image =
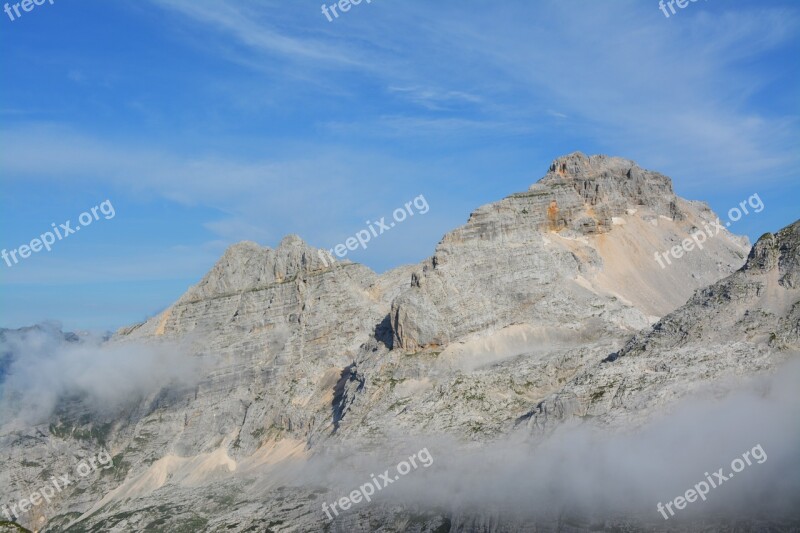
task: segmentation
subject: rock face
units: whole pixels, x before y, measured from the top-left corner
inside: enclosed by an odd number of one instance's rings
[[[681,303],[696,289],[741,266],[747,245],[726,232],[713,238],[713,251],[689,256],[663,270],[653,258],[653,252],[668,249],[681,239],[676,237],[714,218],[706,206],[680,200],[674,195],[669,177],[642,169],[629,160],[576,153],[554,161],[547,175],[525,192],[477,209],[466,225],[446,235],[429,261],[412,276],[412,288],[393,302],[391,316],[396,345],[410,351],[447,344],[470,333],[494,329],[515,323],[556,323],[573,330],[582,329],[590,318],[598,318],[604,325],[597,335],[607,335],[609,330],[635,330],[646,326],[646,315],[661,316]]]
[[[439,434],[477,445],[521,433],[536,437],[569,420],[590,414],[609,426],[637,423],[699,384],[729,373],[750,373],[766,369],[798,347],[798,225],[762,238],[750,253],[746,240],[721,229],[704,247],[662,268],[653,257],[717,218],[705,204],[675,197],[669,178],[624,159],[575,153],[555,160],[546,175],[528,190],[475,210],[465,225],[445,235],[430,260],[379,275],[350,261],[330,264],[297,236],[286,237],[275,250],[244,242],[230,247],[208,274],[163,313],[140,324],[121,329],[109,343],[134,346],[172,342],[208,363],[208,371],[194,388],[174,387],[136,402],[114,417],[102,418],[77,401],[63,404],[48,423],[23,431],[0,431],[3,501],[18,501],[41,472],[66,472],[73,460],[105,446],[115,458],[112,474],[82,485],[19,519],[21,524],[47,531],[319,531],[520,531],[481,511],[457,516],[428,509],[415,513],[386,504],[367,506],[334,523],[324,523],[319,506],[335,496],[317,485],[297,482],[296,465],[337,453],[393,448],[398,435]]]
[[[540,218],[539,225],[540,229],[559,230],[566,228],[582,233],[602,233],[610,231],[613,226],[613,217],[626,215],[628,208],[646,207],[654,214],[680,220],[683,216],[669,178],[661,174],[640,168],[632,161],[620,158],[597,155],[588,157],[580,153],[575,153],[554,161],[545,177],[531,187],[529,193],[521,196],[534,199],[531,206]],[[547,203],[547,210],[543,210],[542,200]]]
[[[579,373],[562,388],[541,402],[523,418],[528,428],[539,430],[556,425],[571,417],[594,416],[604,418],[608,424],[616,420],[629,424],[634,416],[641,420],[663,407],[676,395],[698,388],[725,375],[745,376],[773,368],[791,355],[800,354],[800,287],[797,282],[800,271],[800,220],[777,233],[762,236],[751,251],[746,263],[740,270],[708,287],[698,290],[686,304],[663,318],[650,329],[635,335],[618,351],[611,354],[601,362]],[[632,413],[631,417],[621,417],[620,412]]]
[[[206,354],[220,361],[220,366],[201,383],[189,412],[181,413],[186,420],[178,436],[173,434],[168,444],[182,455],[192,455],[216,449],[224,443],[231,457],[249,456],[263,445],[267,437],[295,438],[301,441],[330,424],[334,388],[349,375],[348,369],[362,346],[376,336],[386,315],[388,301],[377,276],[364,266],[348,262],[325,265],[317,252],[295,236],[288,236],[275,250],[265,249],[253,243],[242,243],[232,246],[204,278],[162,314],[138,326],[121,331],[116,341],[191,338],[193,353]],[[209,432],[203,420],[210,415],[216,419],[215,431]]]

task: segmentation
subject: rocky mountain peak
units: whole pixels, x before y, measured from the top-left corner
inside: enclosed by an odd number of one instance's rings
[[[381,447],[392,453],[399,434],[415,437],[435,434],[479,443],[524,430],[531,439],[574,418],[608,425],[637,423],[702,382],[733,374],[745,375],[773,367],[784,353],[800,351],[800,223],[761,238],[742,269],[749,247],[723,229],[700,250],[662,267],[653,257],[717,217],[706,205],[674,196],[670,179],[626,159],[573,153],[555,160],[545,176],[530,189],[476,209],[466,224],[445,235],[430,260],[377,275],[365,266],[347,261],[326,264],[316,249],[290,234],[273,249],[248,241],[231,245],[209,272],[176,303],[145,322],[120,330],[109,347],[176,346],[203,361],[202,377],[193,387],[175,386],[145,396],[113,424],[89,416],[80,402],[66,403],[55,421],[22,434],[0,435],[3,469],[0,481],[12,500],[29,497],[29,480],[43,470],[66,472],[72,457],[85,456],[88,446],[104,446],[114,458],[112,474],[62,495],[47,511],[47,530],[107,531],[156,524],[158,530],[177,531],[180,520],[206,520],[208,524],[191,530],[261,531],[280,523],[301,531],[319,530],[320,504],[331,496],[296,482],[294,466]],[[377,505],[362,512],[376,523],[395,511]],[[0,344],[0,375],[9,361]],[[38,516],[26,515],[25,524],[37,524]],[[447,530],[434,522],[426,531]],[[242,493],[257,504],[241,504]]]
[[[279,244],[278,249],[287,249],[306,246],[306,244],[301,237],[295,234],[288,234],[283,238]]]
[[[623,167],[629,167],[635,165],[632,161],[617,157],[609,157],[603,154],[588,156],[579,151],[577,151],[557,158],[550,165],[549,172],[558,174],[565,177],[581,178],[590,176],[597,173],[599,169],[608,167],[610,162],[621,163]]]
[[[640,167],[629,159],[577,152],[555,159],[545,176],[528,190],[476,209],[465,225],[445,235],[433,258],[412,275],[411,288],[394,301],[391,316],[395,345],[410,350],[442,345],[469,334],[515,323],[571,324],[576,330],[587,318],[580,310],[603,309],[602,320],[611,331],[642,328],[654,317],[662,316],[689,298],[692,291],[740,268],[748,249],[726,232],[707,247],[707,253],[697,254],[666,272],[651,258],[654,251],[665,249],[689,235],[692,229],[717,217],[706,206],[676,197],[669,177]]]
[[[779,283],[786,288],[800,288],[800,221],[797,221],[776,234],[768,233],[762,236],[753,247],[743,268],[744,271],[764,273],[778,268],[780,277]]]
[[[193,287],[182,297],[181,302],[194,301],[237,292],[264,287],[274,283],[280,283],[296,278],[299,274],[322,270],[326,268],[316,249],[308,245],[298,235],[287,235],[274,250],[250,241],[244,241],[230,246],[216,264],[197,285]]]
[[[601,155],[586,156],[579,151],[554,160],[545,176],[529,189],[533,191],[572,189],[585,204],[613,216],[621,214],[628,210],[643,207],[649,208],[656,214],[679,220],[683,216],[678,206],[670,178],[662,174],[641,168],[633,161],[624,158]]]

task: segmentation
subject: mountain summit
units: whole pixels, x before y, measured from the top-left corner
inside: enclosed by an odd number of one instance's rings
[[[542,179],[524,191],[474,210],[465,224],[446,234],[428,260],[379,275],[354,262],[325,263],[316,249],[290,234],[273,250],[248,241],[231,246],[203,279],[157,317],[118,331],[108,345],[126,347],[177,346],[207,363],[201,379],[193,386],[175,386],[135,401],[113,417],[97,413],[74,397],[62,405],[49,422],[24,433],[5,433],[0,440],[3,464],[14,465],[1,479],[10,495],[23,497],[34,463],[51,472],[69,467],[65,457],[85,455],[85,449],[106,446],[114,457],[114,474],[73,490],[20,522],[70,530],[95,531],[153,525],[173,531],[193,521],[205,530],[272,530],[285,523],[302,532],[321,529],[318,507],[329,495],[313,483],[298,483],[294,467],[362,451],[395,451],[404,439],[425,434],[479,445],[516,435],[537,439],[567,422],[591,417],[608,426],[637,424],[699,386],[732,373],[752,373],[773,368],[798,346],[798,224],[761,239],[751,251],[746,239],[722,229],[703,246],[662,268],[653,255],[681,243],[694,231],[718,220],[706,204],[676,197],[669,178],[621,158],[575,153],[555,159]],[[357,510],[345,529],[368,532],[372,523],[409,525],[411,517],[380,503]],[[447,531],[455,516],[427,510],[416,531]],[[483,523],[485,517],[461,516],[462,523]]]

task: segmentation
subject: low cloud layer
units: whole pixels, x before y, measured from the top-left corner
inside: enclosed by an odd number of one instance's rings
[[[388,469],[393,478],[398,464],[424,448],[428,459],[373,494],[371,502],[360,502],[336,518],[344,525],[362,512],[378,512],[375,506],[403,507],[410,511],[443,516],[464,527],[509,521],[522,529],[554,523],[588,526],[613,522],[665,524],[693,528],[698,520],[769,520],[773,523],[800,524],[800,393],[796,385],[800,377],[800,358],[772,372],[730,387],[737,392],[722,394],[722,383],[664,408],[646,426],[620,433],[588,423],[570,423],[545,438],[533,436],[523,428],[490,444],[466,443],[437,434],[410,437],[399,432],[382,443],[371,441],[363,451],[347,441],[329,440],[307,464],[291,467],[288,474],[273,471],[254,485],[268,498],[276,483],[330,489],[323,499],[329,504],[382,476]],[[100,339],[65,340],[58,328],[42,327],[0,333],[0,416],[31,424],[47,419],[66,396],[78,395],[95,411],[111,414],[126,404],[159,391],[167,385],[190,385],[199,379],[203,370],[198,359],[166,346],[105,343]],[[665,505],[720,471],[729,479],[708,491],[705,499],[686,504],[666,521],[657,509],[660,502]],[[731,463],[750,451],[750,463],[731,476]],[[319,507],[320,525],[329,520]]]
[[[800,420],[800,394],[796,385],[800,377],[800,361],[794,361],[774,374],[753,379],[747,386],[722,398],[710,391],[686,399],[638,430],[618,434],[586,423],[563,428],[541,441],[523,430],[510,439],[486,445],[469,445],[435,436],[410,438],[399,435],[385,446],[393,451],[379,457],[348,449],[313,460],[304,481],[330,487],[332,502],[387,470],[394,474],[397,463],[425,446],[435,459],[429,468],[418,468],[376,493],[372,500],[432,512],[442,512],[469,522],[475,516],[500,518],[526,524],[570,520],[589,523],[611,519],[666,523],[656,506],[670,502],[721,469],[726,477],[732,472],[731,462],[760,445],[765,460],[759,450],[748,455],[752,463],[708,493],[705,501],[698,499],[669,517],[669,524],[681,525],[698,518],[791,520],[800,524]],[[343,519],[370,504],[362,503],[342,515]]]
[[[80,398],[88,409],[101,415],[110,415],[133,402],[156,393],[167,385],[190,386],[199,380],[204,366],[200,358],[190,356],[178,346],[162,344],[122,343],[110,343],[99,337],[66,335],[55,325],[47,324],[20,330],[0,330],[0,424],[15,422],[31,425],[46,422],[64,399]]]

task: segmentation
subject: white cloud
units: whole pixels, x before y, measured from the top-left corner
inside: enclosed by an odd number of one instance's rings
[[[202,227],[212,233],[207,239],[233,243],[247,238],[274,247],[285,234],[296,233],[310,243],[322,247],[336,243],[362,226],[367,218],[385,215],[401,201],[427,192],[425,184],[437,172],[421,161],[411,163],[380,152],[330,146],[286,145],[276,147],[262,159],[249,161],[212,155],[197,157],[180,155],[153,147],[125,146],[81,134],[69,128],[47,125],[33,125],[0,130],[0,141],[6,148],[0,155],[0,167],[4,168],[9,182],[41,183],[70,181],[76,187],[102,185],[126,195],[133,193],[144,197],[155,195],[184,205],[210,207],[219,212],[219,216],[205,222]],[[59,272],[73,272],[75,279],[101,279],[138,273],[143,279],[159,268],[166,277],[182,268],[192,259],[206,259],[208,250],[200,250],[188,256],[171,257],[172,250],[149,250],[146,257],[134,257],[122,264],[109,265],[101,259],[87,258],[82,268],[59,268]],[[39,261],[41,266],[6,273],[6,281],[17,283],[32,279],[65,278],[63,274],[49,276],[44,273],[57,264],[53,261]],[[429,246],[419,249],[419,241],[406,243],[406,254],[418,260],[431,252],[441,236],[442,226],[426,226]],[[447,211],[454,214],[450,227],[466,216],[453,204]]]
[[[53,325],[46,325],[26,330],[6,330],[0,338],[0,362],[5,369],[0,376],[0,424],[35,424],[47,421],[62,400],[71,397],[80,397],[87,408],[102,415],[116,415],[117,410],[157,393],[165,387],[190,387],[201,379],[206,362],[179,346],[133,343],[104,343],[100,338],[84,338],[79,342],[65,342],[61,331]]]
[[[425,110],[440,112],[463,105],[482,116],[446,116],[447,133],[458,135],[459,121],[469,124],[509,125],[511,129],[529,128],[544,114],[570,116],[573,130],[578,130],[612,155],[622,155],[695,182],[742,181],[766,175],[775,180],[786,179],[799,160],[794,147],[797,136],[796,111],[774,114],[759,111],[752,98],[770,85],[781,72],[777,64],[755,62],[794,39],[800,19],[796,10],[755,6],[735,10],[697,4],[667,22],[657,7],[633,1],[595,4],[546,1],[535,5],[511,2],[498,9],[490,7],[467,9],[457,2],[384,4],[372,6],[368,16],[351,17],[334,29],[322,20],[315,26],[316,9],[270,4],[259,12],[252,3],[216,2],[213,8],[202,8],[184,0],[156,0],[215,27],[223,26],[255,54],[288,61],[312,59],[319,65],[343,67],[342,58],[352,58],[346,72],[363,75],[362,80],[380,80],[391,94],[402,95]],[[355,78],[331,78],[324,72],[307,70],[309,76],[343,88],[353,87]],[[392,116],[394,122],[420,123],[423,127],[442,124],[424,116]],[[281,30],[265,21],[280,12]],[[412,128],[402,128],[402,135],[414,135]],[[333,60],[318,50],[329,50]]]
[[[197,22],[209,25],[230,36],[243,45],[267,53],[293,60],[312,62],[317,65],[344,66],[367,66],[354,58],[354,50],[335,50],[327,43],[308,37],[302,38],[290,36],[275,29],[270,23],[278,11],[287,8],[285,3],[262,3],[258,5],[249,2],[207,2],[187,0],[151,0],[154,4],[181,14]]]
[[[306,473],[306,483],[331,488],[328,502],[370,481],[370,473],[378,475],[423,447],[427,448],[435,461],[427,468],[418,468],[374,496],[374,501],[449,514],[467,522],[472,514],[518,520],[528,527],[541,526],[543,519],[611,525],[616,521],[641,521],[663,525],[665,520],[657,510],[658,502],[667,503],[706,478],[706,472],[731,473],[731,462],[759,445],[764,454],[718,488],[710,488],[706,501],[699,500],[678,512],[671,522],[692,528],[687,519],[725,520],[799,517],[796,501],[800,483],[797,449],[800,444],[800,396],[796,387],[800,366],[796,359],[772,373],[760,375],[729,388],[717,385],[690,396],[654,416],[642,427],[616,431],[575,420],[549,435],[533,437],[523,426],[510,436],[493,439],[491,443],[462,442],[436,434],[415,435],[389,434],[383,444],[356,454],[352,446],[315,457]]]

